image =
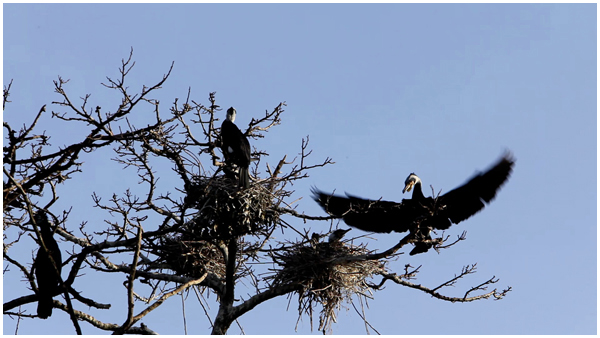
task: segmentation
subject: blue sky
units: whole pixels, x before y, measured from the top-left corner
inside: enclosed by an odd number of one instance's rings
[[[294,185],[295,198],[303,197],[297,209],[316,216],[324,213],[309,197],[311,185],[327,191],[336,190],[374,199],[401,200],[404,178],[415,171],[427,186],[449,191],[495,161],[508,148],[517,160],[513,175],[492,204],[472,218],[448,230],[453,237],[467,230],[467,240],[448,250],[409,257],[404,254],[389,266],[399,273],[405,264],[423,265],[416,283],[434,287],[454,276],[464,265],[477,263],[479,272],[445,291],[453,297],[493,276],[500,278],[497,288],[514,288],[504,300],[454,304],[437,300],[419,291],[389,284],[368,303],[367,319],[382,334],[595,334],[597,330],[597,223],[596,4],[490,4],[480,5],[420,4],[349,5],[295,4],[66,5],[4,4],[3,82],[14,80],[4,119],[15,126],[30,120],[43,104],[58,112],[52,81],[59,75],[71,80],[66,88],[74,99],[91,92],[91,104],[113,109],[118,104],[113,93],[99,84],[116,75],[119,64],[133,46],[136,65],[129,78],[133,90],[158,81],[175,60],[174,72],[157,95],[165,115],[174,98],[184,99],[190,86],[194,100],[207,104],[208,93],[216,90],[221,107],[236,106],[240,127],[284,101],[288,102],[282,125],[269,132],[263,140],[250,140],[253,146],[268,151],[271,166],[285,154],[298,154],[302,137],[309,135],[314,163],[331,156],[337,164],[311,172],[311,177]],[[134,176],[109,161],[109,151],[85,156],[84,172],[59,190],[63,195],[57,208],[74,208],[71,218],[74,230],[84,219],[101,229],[105,215],[92,207],[92,191],[107,197],[137,184]],[[259,306],[238,320],[247,334],[293,334],[297,316],[296,299],[279,298]],[[113,305],[112,311],[92,311],[102,321],[122,323],[125,312],[123,275],[101,279],[89,270],[76,288]],[[142,321],[160,334],[183,334],[182,297],[174,297]],[[25,319],[19,326],[19,334],[75,333],[66,314],[57,311],[49,320]],[[208,334],[210,327],[193,293],[185,300],[188,333]],[[365,334],[364,326],[351,306],[340,311],[332,332],[339,334]],[[43,123],[56,147],[78,139],[81,133],[48,118]],[[4,274],[4,301],[26,293],[19,274]],[[372,235],[368,247],[382,250],[393,246],[403,235]],[[144,126],[152,117],[150,108],[131,118]],[[14,333],[16,320],[4,316],[4,334]],[[303,318],[296,333],[311,334],[308,318]],[[83,323],[84,334],[104,333]],[[303,226],[323,230],[327,223],[308,223]],[[30,257],[33,247],[26,247],[21,254]],[[235,324],[228,333],[241,333]],[[218,309],[211,296],[211,310]]]

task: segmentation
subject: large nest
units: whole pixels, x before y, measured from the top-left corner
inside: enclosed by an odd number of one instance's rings
[[[226,239],[250,234],[269,233],[278,221],[279,214],[273,211],[274,201],[273,195],[260,184],[253,184],[248,189],[238,190],[238,181],[222,175],[210,177],[196,176],[191,186],[186,188],[187,195],[184,202],[191,207],[199,210],[193,220],[193,226],[189,228],[205,239]]]
[[[199,278],[206,272],[211,272],[220,278],[224,279],[226,268],[222,253],[214,244],[204,240],[194,240],[184,233],[174,236],[165,237],[162,241],[160,250],[162,258],[177,275],[195,278]]]
[[[281,266],[273,277],[273,285],[293,284],[298,283],[304,286],[298,293],[299,299],[298,311],[300,317],[304,312],[309,316],[312,328],[313,305],[321,304],[322,308],[319,317],[319,326],[318,330],[324,333],[330,329],[332,323],[336,321],[336,313],[341,307],[343,301],[350,304],[353,295],[364,296],[372,291],[365,280],[384,268],[385,263],[377,260],[365,260],[363,256],[369,253],[365,246],[355,246],[344,242],[322,243],[298,243],[286,250],[277,251],[272,254],[274,261]]]
[[[211,272],[222,278],[225,278],[225,266],[222,252],[218,247],[219,242],[238,238],[247,234],[257,235],[271,232],[278,220],[279,214],[273,211],[273,197],[261,184],[254,184],[249,189],[239,190],[237,180],[222,175],[210,177],[198,176],[193,177],[192,184],[186,187],[186,196],[184,202],[187,206],[199,210],[184,225],[177,229],[177,233],[162,238],[158,254],[167,265],[178,275],[187,276],[195,278],[199,277],[207,271]]]

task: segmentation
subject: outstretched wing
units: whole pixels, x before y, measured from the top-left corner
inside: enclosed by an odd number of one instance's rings
[[[452,223],[456,224],[469,218],[481,210],[494,199],[500,187],[506,182],[510,175],[515,161],[510,153],[506,153],[498,162],[485,172],[480,173],[472,178],[465,184],[439,197],[437,203],[439,208],[436,216],[448,218]]]
[[[329,194],[314,188],[312,190],[315,201],[329,214],[336,217],[342,218],[347,225],[366,231],[379,233],[402,232],[408,231],[411,223],[407,213],[410,210],[404,202],[400,203],[380,200],[370,200],[352,196],[347,194],[347,197]]]

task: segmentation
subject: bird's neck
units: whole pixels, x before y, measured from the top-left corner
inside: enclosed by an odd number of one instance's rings
[[[422,192],[422,188],[421,181],[419,180],[417,180],[413,188],[413,192],[412,199],[417,200],[421,200],[425,199],[425,198]]]
[[[44,239],[53,237],[53,232],[51,228],[49,227],[42,226],[39,228],[41,234]]]

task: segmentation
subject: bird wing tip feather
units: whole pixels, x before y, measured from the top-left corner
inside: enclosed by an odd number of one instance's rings
[[[310,190],[313,195],[312,197],[317,201],[320,199],[323,192],[319,190],[316,186],[311,186]]]
[[[512,166],[516,161],[516,159],[513,152],[509,149],[507,147],[504,151],[500,161],[504,161],[509,162]]]

